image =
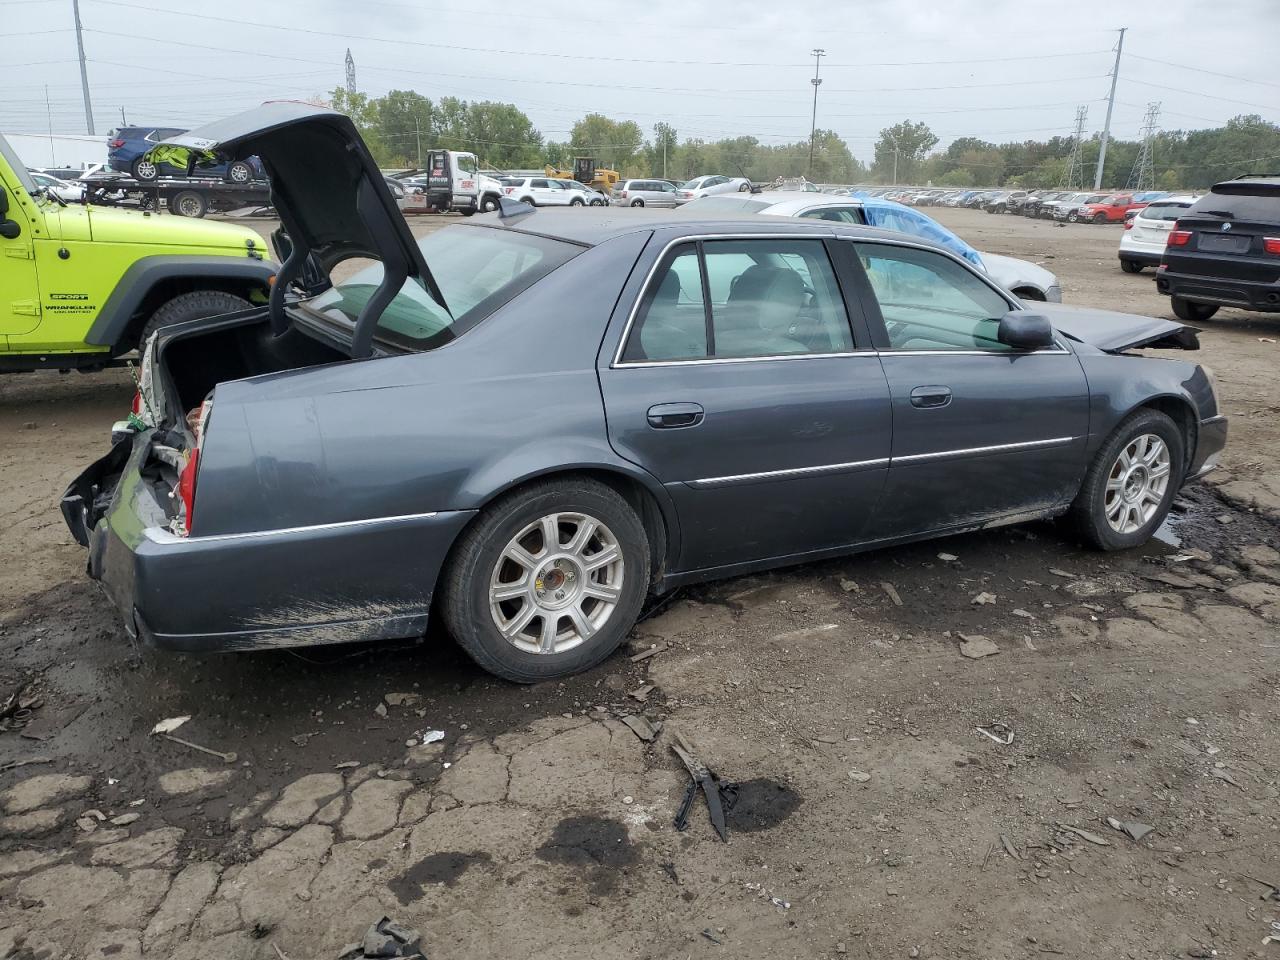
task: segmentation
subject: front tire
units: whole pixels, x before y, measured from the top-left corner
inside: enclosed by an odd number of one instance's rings
[[[139,350],[144,348],[151,335],[161,328],[180,323],[252,309],[254,304],[240,296],[223,291],[213,290],[202,290],[176,296],[165,303],[154,312],[143,327],[137,346]]]
[[[446,624],[458,643],[484,670],[516,683],[532,683],[577,673],[601,663],[621,644],[637,619],[648,587],[650,561],[647,535],[637,514],[614,489],[587,478],[540,481],[507,495],[485,509],[454,546],[441,580],[441,608]]]
[[[132,171],[134,178],[142,182],[151,182],[159,178],[160,174],[159,166],[155,163],[142,157],[140,157],[132,163]]]
[[[1092,221],[1095,224],[1104,224],[1108,222],[1107,214],[1099,212],[1093,216]]]
[[[249,164],[243,161],[235,161],[229,165],[226,171],[225,177],[228,182],[240,185],[247,184],[251,182],[253,178],[253,169]]]
[[[1197,303],[1173,296],[1171,300],[1172,310],[1178,318],[1186,322],[1193,323],[1206,321],[1216,314],[1219,309],[1219,305]]]
[[[490,194],[483,197],[480,204],[481,212],[487,213],[495,211],[499,208],[499,202],[498,198]]]
[[[183,217],[200,218],[204,217],[208,209],[208,204],[204,195],[196,191],[184,190],[174,195],[168,202],[169,213]]]
[[[1143,264],[1133,260],[1127,259],[1120,259],[1120,265],[1123,272],[1131,274],[1137,274],[1142,272],[1143,268]]]
[[[581,207],[585,205],[585,202],[581,198],[575,197],[571,199],[569,206],[574,207]]]
[[[1185,440],[1177,425],[1166,414],[1150,409],[1142,409],[1129,416],[1116,428],[1095,456],[1068,514],[1069,521],[1083,540],[1098,549],[1108,551],[1132,548],[1145,543],[1164,520],[1182,480],[1185,467]]]

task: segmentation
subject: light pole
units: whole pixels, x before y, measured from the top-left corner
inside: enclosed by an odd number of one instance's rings
[[[79,0],[73,0],[72,4],[78,54],[79,66],[87,132],[90,136],[95,135],[94,124],[87,73],[79,5]]]
[[[819,76],[820,64],[820,58],[826,54],[822,48],[815,48],[812,52],[815,57],[815,75],[811,80],[813,87],[813,106],[811,124],[811,130],[808,173],[811,177],[813,171],[816,131],[816,112],[818,89],[822,81]]]
[[[897,185],[898,164],[899,152],[899,146],[897,140],[890,134],[886,132],[885,136],[889,138],[894,148],[894,156],[892,180],[892,185]]]

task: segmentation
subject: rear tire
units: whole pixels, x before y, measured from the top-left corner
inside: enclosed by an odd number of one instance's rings
[[[201,290],[174,297],[158,308],[146,322],[136,347],[142,350],[153,333],[162,328],[183,322],[252,309],[253,304],[240,296],[223,291],[213,290]]]
[[[1107,214],[1099,212],[1093,216],[1092,221],[1095,224],[1104,224],[1108,222]]]
[[[158,179],[160,175],[159,166],[153,162],[141,157],[132,162],[132,173],[134,178],[142,182],[150,182]]]
[[[208,204],[204,195],[196,191],[184,190],[174,195],[168,202],[168,206],[170,213],[175,215],[194,218],[203,218],[208,211]]]
[[[1123,272],[1131,274],[1137,274],[1142,272],[1143,268],[1143,264],[1133,260],[1125,259],[1120,259],[1120,265]]]
[[[228,166],[225,175],[225,179],[229,182],[240,185],[247,184],[251,182],[254,176],[252,167],[247,163],[243,161],[235,161]]]
[[[1182,481],[1185,468],[1185,440],[1178,426],[1166,414],[1150,409],[1141,409],[1132,414],[1118,425],[1096,454],[1067,516],[1076,533],[1087,543],[1099,550],[1109,551],[1132,548],[1145,543],[1164,520]],[[1159,495],[1158,501],[1136,500],[1133,507],[1154,507],[1150,514],[1132,530],[1119,529],[1111,519],[1126,511],[1131,503],[1126,498],[1129,492],[1138,492],[1144,478],[1158,472],[1159,458],[1152,443],[1144,446],[1144,438],[1155,438],[1164,445],[1163,461],[1168,466],[1159,490],[1149,489],[1150,496]],[[1138,464],[1144,451],[1151,453],[1153,467],[1140,466],[1136,473],[1123,461],[1126,456],[1131,464]]]
[[[1194,323],[1206,321],[1216,314],[1219,309],[1219,305],[1198,303],[1175,297],[1171,297],[1171,307],[1176,316],[1185,322]]]
[[[571,199],[569,206],[574,207],[581,207],[585,205],[585,201],[578,197],[575,197]]]
[[[630,204],[630,206],[635,207],[644,207],[645,203],[643,199],[634,199]]]
[[[648,588],[650,567],[649,542],[638,515],[616,491],[594,480],[562,478],[537,482],[508,494],[484,509],[453,547],[439,586],[442,614],[453,637],[481,668],[516,683],[532,683],[577,673],[601,663],[621,644],[635,623]],[[574,545],[584,528],[582,521],[597,523],[601,535],[590,534],[580,548],[587,561],[609,549],[618,555],[605,566],[592,569],[573,565]],[[598,589],[606,585],[614,599],[608,602],[580,592],[588,584]],[[549,546],[541,521],[554,516],[555,546]],[[547,552],[566,557],[562,574]],[[551,635],[552,652],[534,651]],[[585,616],[589,631],[579,624]],[[513,553],[525,559],[516,564]]]

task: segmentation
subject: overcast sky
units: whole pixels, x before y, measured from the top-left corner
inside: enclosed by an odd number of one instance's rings
[[[376,96],[398,87],[427,95],[510,101],[524,110],[547,139],[566,139],[574,120],[591,111],[638,122],[647,136],[662,119],[674,125],[680,138],[754,135],[766,144],[802,140],[809,135],[814,47],[824,47],[817,125],[836,130],[865,161],[880,128],[903,118],[926,121],[945,143],[970,134],[996,142],[1071,133],[1076,105],[1088,104],[1088,131],[1102,128],[1117,28],[1127,27],[1112,134],[1136,139],[1147,101],[1161,100],[1163,129],[1215,127],[1238,113],[1256,113],[1280,123],[1280,88],[1274,50],[1280,34],[1280,0],[1074,0],[1070,3],[1029,0],[735,0],[651,0],[592,6],[490,0],[442,4],[401,0],[273,0],[269,3],[147,2],[143,0],[80,0],[97,133],[120,124],[122,107],[129,123],[191,126],[274,99],[321,96],[344,81],[343,58],[351,47],[360,91]],[[0,101],[0,130],[16,133],[85,133],[70,0],[0,0],[0,38],[5,48],[6,79]]]

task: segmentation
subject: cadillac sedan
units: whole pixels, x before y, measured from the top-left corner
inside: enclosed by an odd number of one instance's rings
[[[279,102],[183,136],[176,145],[223,158],[259,155],[269,171],[283,227],[275,239],[283,264],[266,307],[163,329],[147,344],[136,411],[110,452],[76,479],[62,499],[64,517],[132,633],[155,646],[192,651],[235,650],[419,636],[435,612],[479,665],[509,680],[531,682],[583,670],[605,659],[631,630],[645,597],[684,584],[1037,518],[1063,516],[1080,538],[1104,551],[1134,547],[1150,538],[1182,484],[1213,467],[1227,433],[1209,371],[1189,361],[1138,354],[1140,348],[1195,349],[1195,331],[1176,322],[1047,304],[1030,311],[970,262],[926,240],[834,221],[750,216],[713,219],[630,210],[589,218],[513,204],[414,241],[351,121],[325,109]]]

